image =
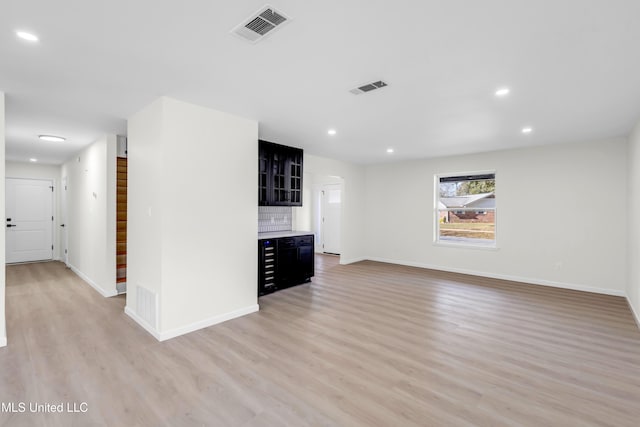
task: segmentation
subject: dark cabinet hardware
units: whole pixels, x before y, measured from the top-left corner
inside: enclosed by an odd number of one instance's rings
[[[6,226],[7,228],[16,227],[16,225],[11,224],[7,224]]]

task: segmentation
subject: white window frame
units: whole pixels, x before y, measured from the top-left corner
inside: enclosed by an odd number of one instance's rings
[[[473,241],[477,239],[459,240],[440,239],[440,211],[439,207],[440,199],[440,179],[445,178],[463,176],[487,175],[492,174],[496,183],[496,190],[498,186],[497,175],[495,170],[484,170],[480,171],[451,173],[442,173],[434,175],[434,232],[433,241],[434,245],[443,246],[494,250],[498,249],[498,221],[497,198],[495,208],[482,208],[483,211],[494,211],[494,238],[492,242]],[[474,212],[480,210],[477,208],[448,208],[447,211],[470,211]]]

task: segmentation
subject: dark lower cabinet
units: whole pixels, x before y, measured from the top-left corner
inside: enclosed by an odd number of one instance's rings
[[[299,262],[299,249],[296,247],[295,238],[284,238],[278,239],[277,254],[277,284],[282,287],[295,284],[298,278]]]
[[[314,274],[314,235],[309,235],[279,238],[273,239],[263,239],[258,241],[259,259],[258,296],[264,295],[275,291],[308,282]]]

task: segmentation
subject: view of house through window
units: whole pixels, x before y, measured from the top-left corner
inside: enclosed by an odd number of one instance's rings
[[[436,242],[491,246],[495,246],[496,210],[495,173],[480,173],[476,174],[449,176],[437,175],[436,184],[436,192],[437,196],[436,207],[437,214],[436,235]]]

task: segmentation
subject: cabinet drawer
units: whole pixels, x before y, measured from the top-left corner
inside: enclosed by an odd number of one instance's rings
[[[288,248],[295,248],[297,245],[296,238],[292,237],[284,237],[286,238],[281,238],[277,239],[278,250],[279,249]]]
[[[301,236],[296,238],[297,246],[312,246],[313,244],[313,240],[314,240],[313,236],[309,235],[310,236]]]

